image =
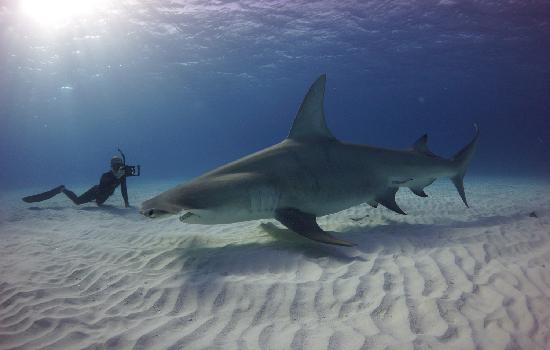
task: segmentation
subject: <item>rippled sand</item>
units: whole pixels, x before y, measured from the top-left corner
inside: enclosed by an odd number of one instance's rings
[[[442,180],[427,188],[428,198],[420,198],[401,188],[397,201],[409,215],[403,217],[381,207],[374,209],[364,205],[318,219],[321,226],[338,236],[359,243],[356,248],[331,247],[307,241],[270,220],[213,226],[184,225],[174,217],[157,222],[140,216],[135,208],[122,210],[118,192],[110,201],[111,207],[73,206],[63,196],[32,206],[16,199],[24,193],[3,193],[0,208],[0,349],[99,349],[408,349],[419,348],[450,349],[549,349],[550,341],[550,183],[535,179],[467,177],[465,183],[471,209],[465,208],[450,182]],[[134,205],[169,186],[165,183],[138,187],[129,183],[130,198]]]

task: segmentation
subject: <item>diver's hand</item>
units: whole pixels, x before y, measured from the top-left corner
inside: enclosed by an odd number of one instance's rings
[[[122,167],[118,170],[113,172],[116,178],[120,179],[121,178],[125,175],[125,171],[124,167]]]

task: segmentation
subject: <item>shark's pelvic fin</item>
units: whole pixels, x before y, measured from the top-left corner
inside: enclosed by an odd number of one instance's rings
[[[419,138],[413,145],[413,150],[414,150],[422,154],[432,157],[436,157],[436,155],[428,149],[427,144],[428,137],[427,134],[425,134]]]
[[[288,138],[293,139],[302,139],[327,138],[334,139],[334,137],[326,125],[323,102],[324,104],[324,99],[326,76],[324,73],[313,83],[305,97],[295,118],[291,129]]]
[[[424,188],[432,184],[436,179],[437,178],[428,178],[430,179],[422,180],[415,180],[413,184],[409,187],[412,192],[418,196],[423,197],[427,197],[428,195],[424,192]]]
[[[475,131],[475,135],[471,142],[464,147],[458,152],[453,156],[452,160],[456,167],[457,171],[455,175],[451,177],[451,179],[457,190],[462,200],[467,207],[469,207],[464,190],[463,179],[470,161],[475,151],[479,135],[479,129],[477,125],[478,124],[474,124]]]
[[[392,184],[397,185],[402,185],[410,182],[414,180],[413,178],[406,178],[408,179],[398,180],[394,180],[393,179]]]
[[[420,197],[428,197],[428,196],[424,191],[423,189],[411,188],[410,188],[412,192],[416,195]]]
[[[406,214],[397,204],[395,200],[395,194],[397,193],[398,187],[389,187],[387,190],[376,197],[376,201],[385,207],[397,213],[404,215],[406,215]]]
[[[307,238],[321,243],[344,246],[350,247],[356,244],[343,240],[337,239],[321,229],[316,222],[316,218],[313,214],[305,213],[295,208],[280,208],[275,211],[275,218],[284,225],[293,231]]]

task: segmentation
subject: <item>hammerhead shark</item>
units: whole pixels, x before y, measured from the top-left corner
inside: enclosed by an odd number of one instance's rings
[[[275,219],[292,231],[317,242],[343,246],[353,246],[354,244],[325,232],[316,222],[317,217],[341,211],[366,202],[375,208],[379,204],[397,213],[406,215],[396,202],[395,195],[400,187],[407,187],[415,194],[421,197],[428,197],[423,189],[440,177],[450,177],[464,203],[468,207],[463,184],[463,177],[476,148],[479,132],[476,124],[473,140],[449,159],[438,157],[427,148],[427,135],[421,136],[408,150],[395,150],[341,142],[332,135],[326,124],[324,110],[324,100],[326,77],[323,73],[312,85],[306,95],[294,120],[288,137],[279,143],[219,167],[192,180],[178,185],[144,202],[141,211],[143,215],[154,218],[177,213],[182,223],[211,225],[261,219]]]

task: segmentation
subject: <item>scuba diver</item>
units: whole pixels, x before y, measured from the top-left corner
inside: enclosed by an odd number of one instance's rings
[[[111,170],[102,174],[99,185],[95,185],[78,197],[74,192],[65,188],[65,186],[61,185],[51,190],[39,194],[28,196],[21,199],[25,202],[30,203],[43,201],[51,198],[58,194],[63,193],[77,205],[95,201],[97,205],[102,205],[114,192],[117,186],[121,185],[121,192],[126,208],[130,207],[129,206],[126,181],[126,177],[140,175],[140,166],[129,166],[125,164],[125,156],[119,148],[120,156],[116,155],[112,157],[110,162],[111,166]]]

